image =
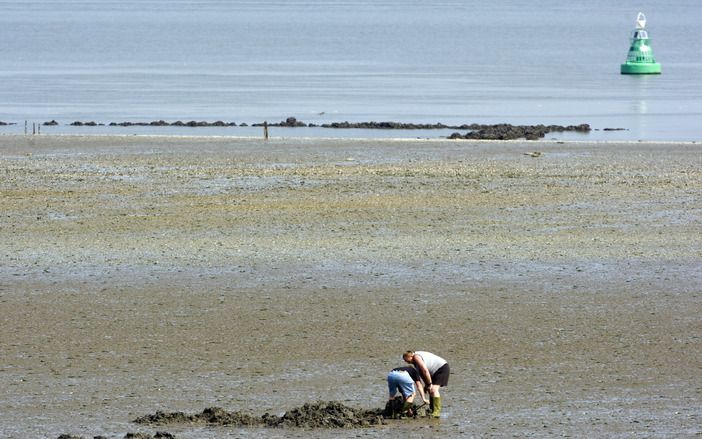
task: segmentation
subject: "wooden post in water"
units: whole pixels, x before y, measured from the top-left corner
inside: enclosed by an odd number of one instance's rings
[[[264,140],[268,140],[269,136],[268,131],[268,126],[267,121],[264,121],[263,125],[264,139]]]
[[[33,135],[36,135],[36,123],[33,123]]]
[[[28,131],[28,123],[26,119],[25,121],[24,128],[24,132],[25,136],[27,135]]]

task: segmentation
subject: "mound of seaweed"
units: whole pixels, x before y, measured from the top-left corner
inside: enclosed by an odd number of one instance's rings
[[[315,403],[308,403],[287,412],[281,417],[279,417],[267,414],[263,416],[266,426],[273,427],[293,427],[310,429],[319,428],[352,428],[365,427],[383,424],[382,411],[376,410],[372,410],[354,409],[336,401],[326,402],[320,401]]]
[[[229,412],[219,407],[205,408],[201,413],[195,414],[188,414],[181,412],[175,412],[167,413],[162,411],[158,411],[153,414],[140,417],[132,421],[138,424],[147,425],[186,424],[203,424],[218,425],[241,426],[252,426],[259,425],[263,423],[262,419],[240,412]]]
[[[211,407],[198,414],[188,414],[181,412],[174,412],[168,413],[161,411],[137,418],[133,422],[143,425],[194,424],[237,426],[257,426],[281,428],[297,427],[310,429],[317,428],[357,428],[383,424],[382,410],[370,410],[356,409],[335,401],[327,402],[320,401],[315,403],[308,403],[302,406],[288,411],[281,417],[267,413],[260,417],[256,417],[239,412],[230,412],[218,407]]]

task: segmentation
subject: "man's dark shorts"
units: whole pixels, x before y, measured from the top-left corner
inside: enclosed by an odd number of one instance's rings
[[[438,385],[445,388],[448,384],[450,372],[450,368],[448,362],[440,368],[432,375],[432,384]]]

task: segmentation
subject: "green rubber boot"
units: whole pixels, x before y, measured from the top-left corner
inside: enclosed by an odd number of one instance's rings
[[[403,416],[409,416],[409,411],[412,407],[414,405],[410,402],[405,401],[402,406],[401,412],[400,415]]]
[[[441,409],[441,398],[439,397],[431,397],[430,400],[431,400],[431,404],[432,410],[430,416],[433,418],[438,418],[440,417]]]

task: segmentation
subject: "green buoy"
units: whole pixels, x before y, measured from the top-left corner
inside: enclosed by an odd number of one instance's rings
[[[637,17],[636,22],[636,29],[632,32],[631,43],[626,62],[621,65],[621,74],[661,74],[661,66],[655,60],[647,31],[645,30],[646,20],[645,15],[640,12]]]

